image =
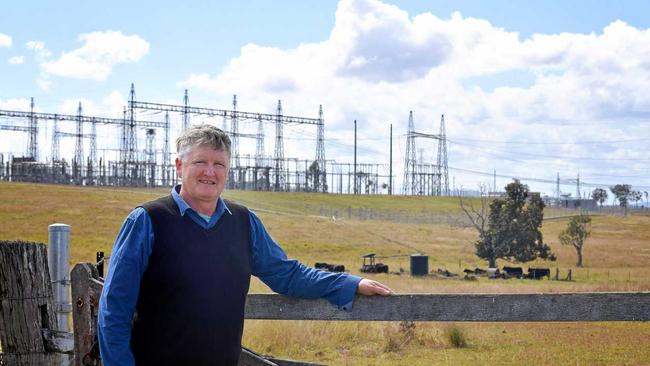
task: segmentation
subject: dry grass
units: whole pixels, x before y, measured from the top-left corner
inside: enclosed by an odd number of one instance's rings
[[[276,356],[339,365],[420,365],[527,364],[626,365],[650,364],[650,323],[458,323],[454,325],[466,337],[468,348],[451,347],[445,335],[448,324],[417,322],[414,327],[388,322],[247,321],[244,343],[253,349]],[[473,242],[477,236],[473,230],[440,225],[408,224],[386,221],[334,220],[316,216],[320,207],[359,207],[390,212],[416,211],[430,214],[459,212],[453,199],[388,197],[361,197],[315,194],[285,194],[235,191],[225,195],[255,209],[274,238],[281,243],[289,255],[309,264],[319,261],[341,263],[357,274],[361,255],[372,251],[384,256],[405,255],[422,251],[430,256],[430,269],[443,268],[459,273],[464,268],[485,267],[485,263],[474,256]],[[557,236],[567,223],[564,219],[545,222],[543,229],[544,237],[559,257],[556,263],[536,262],[529,265],[559,268],[563,278],[571,267],[575,281],[481,280],[475,282],[390,275],[371,275],[402,293],[506,293],[604,291],[649,291],[650,284],[650,216],[633,215],[628,217],[608,216],[593,217],[592,235],[586,243],[584,255],[585,269],[575,269],[575,253],[572,248],[560,246]],[[113,241],[126,214],[137,204],[165,194],[168,190],[98,188],[5,183],[0,184],[0,239],[18,239],[47,242],[47,224],[62,222],[72,225],[71,262],[93,261],[95,252],[101,250],[110,253]],[[383,260],[394,271],[400,268],[409,269],[408,256]],[[269,288],[254,279],[251,291],[266,292]]]

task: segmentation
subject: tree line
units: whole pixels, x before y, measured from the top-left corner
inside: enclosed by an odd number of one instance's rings
[[[541,259],[555,261],[556,257],[544,240],[541,229],[545,204],[539,194],[531,192],[527,186],[516,179],[505,187],[505,196],[491,199],[485,194],[485,190],[481,189],[482,193],[479,204],[459,196],[460,206],[480,236],[475,243],[475,252],[478,257],[488,261],[489,268],[496,268],[497,258],[511,262],[526,262]],[[591,233],[590,229],[591,219],[588,215],[580,214],[570,218],[566,228],[558,235],[561,245],[569,245],[575,248],[577,256],[576,266],[583,267],[583,250],[585,242]],[[628,202],[641,200],[644,195],[648,198],[648,192],[644,192],[633,190],[631,185],[623,184],[618,184],[609,188],[627,215]],[[592,196],[601,206],[608,196],[607,192],[603,188],[598,188],[592,192]]]

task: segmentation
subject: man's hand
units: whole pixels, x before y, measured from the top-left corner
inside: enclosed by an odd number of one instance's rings
[[[394,293],[393,292],[392,289],[383,284],[373,280],[365,279],[365,278],[360,281],[358,285],[357,292],[362,295],[371,296],[377,294],[377,295],[388,296]]]

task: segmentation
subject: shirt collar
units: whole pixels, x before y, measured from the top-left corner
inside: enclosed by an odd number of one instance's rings
[[[181,216],[184,216],[187,210],[190,209],[196,212],[196,210],[192,209],[187,203],[180,195],[181,184],[177,184],[172,188],[171,193],[173,198],[179,209]],[[232,215],[232,213],[227,206],[224,200],[220,196],[217,202],[217,206],[215,212],[213,216],[217,215],[220,216],[224,211]]]

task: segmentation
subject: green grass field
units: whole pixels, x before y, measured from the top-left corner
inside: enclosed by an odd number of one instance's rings
[[[641,322],[555,323],[416,323],[414,329],[408,330],[398,323],[369,322],[247,321],[243,343],[259,352],[285,357],[337,365],[473,365],[477,364],[514,365],[523,363],[589,365],[631,365],[650,364],[650,324]],[[248,206],[258,214],[271,234],[285,249],[290,256],[311,265],[318,261],[341,263],[358,275],[361,255],[372,251],[382,256],[398,256],[421,252],[430,256],[429,270],[440,268],[459,273],[465,268],[486,267],[485,262],[475,257],[473,246],[477,234],[473,229],[446,223],[445,219],[462,215],[455,198],[363,196],[350,196],[298,193],[274,193],[231,191],[224,196]],[[401,267],[407,272],[403,275],[371,275],[401,293],[493,293],[604,291],[649,291],[650,284],[650,215],[632,215],[627,217],[613,216],[593,217],[592,236],[586,243],[584,255],[585,268],[575,269],[575,250],[560,246],[557,237],[567,220],[558,219],[545,222],[543,228],[544,237],[558,257],[557,262],[535,262],[524,265],[558,268],[562,277],[572,268],[574,281],[487,280],[483,278],[474,282],[452,279],[412,278],[408,275],[409,261],[407,256],[383,259],[395,272]],[[71,225],[71,263],[94,261],[96,251],[110,252],[113,241],[125,216],[138,204],[168,193],[167,189],[102,188],[24,184],[1,182],[0,187],[0,240],[18,239],[47,242],[47,225],[58,222]],[[444,333],[451,326],[458,328],[467,339],[467,348],[453,348]],[[373,211],[378,219],[359,220],[353,213]],[[261,282],[254,280],[251,287],[254,292],[270,291]],[[417,217],[441,217],[434,223],[418,223]],[[556,211],[546,215],[559,216]]]

